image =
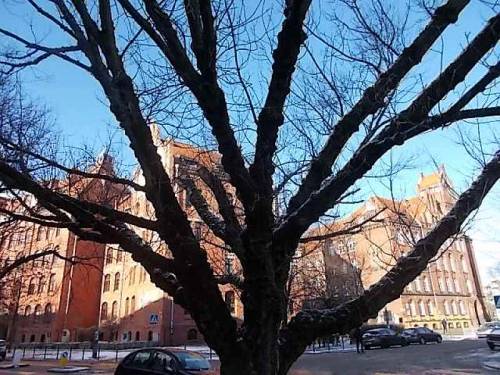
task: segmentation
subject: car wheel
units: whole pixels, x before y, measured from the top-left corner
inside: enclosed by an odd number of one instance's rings
[[[424,338],[422,336],[419,340],[419,342],[421,345],[426,344],[426,342]]]
[[[495,345],[490,343],[488,343],[488,345],[491,350],[495,350]]]
[[[442,343],[442,337],[440,336],[438,336],[436,342],[438,343]]]
[[[366,350],[370,350],[371,348],[372,347],[368,345],[364,347]]]

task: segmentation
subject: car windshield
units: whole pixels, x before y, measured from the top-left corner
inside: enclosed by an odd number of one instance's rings
[[[500,327],[500,322],[488,322],[480,326],[479,330],[485,330],[493,328],[497,328]]]
[[[174,354],[178,358],[182,365],[183,369],[190,370],[205,370],[210,369],[210,363],[204,357],[197,353],[185,352],[178,352]]]
[[[409,334],[414,334],[415,332],[415,330],[413,329],[407,329],[403,331],[404,333]]]

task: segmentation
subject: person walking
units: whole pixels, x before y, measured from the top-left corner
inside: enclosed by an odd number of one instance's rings
[[[358,354],[360,353],[364,353],[364,346],[362,340],[362,333],[361,328],[359,325],[354,331],[353,337],[354,337],[356,344],[356,349]]]
[[[443,329],[443,333],[447,333],[448,327],[448,323],[446,319],[443,319],[442,322]]]

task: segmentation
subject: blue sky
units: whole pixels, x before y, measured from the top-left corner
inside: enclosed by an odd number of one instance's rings
[[[64,137],[65,143],[72,145],[86,144],[96,149],[105,143],[112,128],[106,125],[114,125],[115,121],[110,113],[101,90],[94,79],[84,72],[66,63],[52,59],[35,68],[31,69],[23,74],[26,89],[32,97],[38,98],[50,108]],[[462,147],[456,144],[457,139],[455,130],[451,129],[426,135],[394,151],[395,158],[413,155],[417,156],[413,169],[404,172],[398,178],[398,185],[404,188],[401,195],[414,195],[419,172],[429,173],[435,169],[433,160],[445,164],[448,173],[454,182],[458,190],[462,191],[471,180],[472,173],[476,167],[471,159],[465,155]],[[475,240],[476,254],[484,282],[493,277],[488,271],[491,266],[500,261],[500,203],[500,187],[496,186],[494,190],[486,200],[470,233]],[[453,58],[465,43],[465,37],[473,35],[479,30],[489,15],[488,11],[473,2],[462,15],[458,24],[450,28],[445,35],[446,43],[435,48],[445,48],[445,60]],[[30,16],[25,7],[16,2],[1,2],[0,7],[0,25],[4,28],[30,35],[28,24],[20,20]],[[439,71],[441,61],[436,58],[437,54],[430,54],[421,69],[421,75],[432,77]],[[384,194],[384,189],[380,184],[369,179],[368,184],[377,194]],[[49,40],[53,32],[33,19],[33,27],[45,30]],[[1,46],[5,43],[0,37]],[[478,75],[471,75],[472,79]]]

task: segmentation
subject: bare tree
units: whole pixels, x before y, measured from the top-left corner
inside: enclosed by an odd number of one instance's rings
[[[462,224],[500,177],[500,151],[493,150],[481,173],[431,231],[378,282],[360,296],[335,308],[303,310],[285,321],[287,303],[285,290],[293,257],[306,230],[348,199],[356,185],[388,151],[422,134],[451,125],[465,119],[480,119],[500,115],[496,101],[485,100],[481,106],[475,106],[500,73],[494,52],[500,35],[500,16],[492,5],[492,16],[456,58],[425,84],[408,73],[419,66],[421,61],[468,4],[468,0],[450,0],[436,8],[427,8],[428,24],[405,28],[411,17],[378,0],[363,8],[356,0],[343,1],[341,9],[354,14],[353,18],[330,14],[324,26],[306,25],[311,0],[284,1],[281,28],[277,34],[271,23],[278,18],[271,8],[249,9],[248,4],[206,0],[164,3],[153,0],[81,1],[52,0],[49,5],[27,0],[36,14],[51,25],[65,45],[50,45],[39,35],[25,36],[0,28],[2,34],[20,47],[4,54],[3,66],[10,71],[32,66],[54,56],[80,68],[99,82],[112,112],[125,135],[144,177],[142,185],[113,176],[70,169],[91,179],[108,181],[142,192],[155,211],[152,219],[80,198],[47,183],[32,170],[3,157],[0,163],[0,181],[11,192],[30,195],[47,213],[43,219],[47,224],[64,226],[83,239],[118,245],[146,268],[153,282],[190,313],[208,343],[220,356],[222,374],[286,374],[294,362],[314,339],[325,334],[343,333],[361,324],[402,293],[404,287],[422,271],[447,239],[459,231]],[[176,196],[172,176],[168,174],[154,144],[149,122],[158,118],[166,131],[216,146],[237,202],[232,201],[220,181],[204,181],[217,203],[217,210],[209,215],[204,204],[195,207],[210,229],[241,262],[243,282],[241,296],[244,307],[244,321],[240,330],[221,295],[215,275]],[[132,228],[153,230],[169,249],[169,258],[155,252]],[[336,105],[306,108],[291,99],[300,98],[299,92],[325,94],[323,100]],[[68,173],[65,166],[31,154],[45,167]],[[260,71],[265,81],[249,78],[255,71],[256,62],[271,64],[269,71]],[[285,209],[276,214],[275,199],[286,200]],[[323,53],[317,53],[311,38],[304,48],[308,35],[323,46]],[[470,79],[472,70],[482,73],[478,80]],[[308,85],[309,73],[321,78]],[[273,56],[265,56],[270,44]],[[340,41],[330,38],[335,35],[344,36]],[[405,34],[414,36],[412,41],[405,40]],[[25,220],[38,220],[35,214]],[[235,213],[241,207],[242,217]]]

